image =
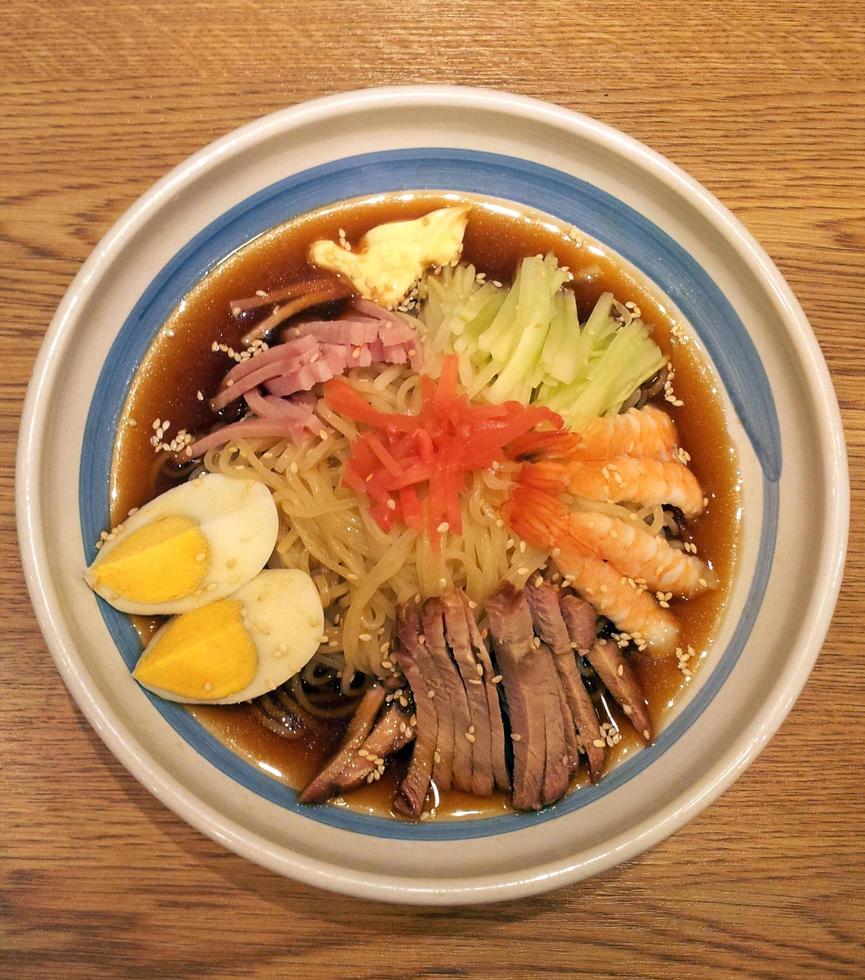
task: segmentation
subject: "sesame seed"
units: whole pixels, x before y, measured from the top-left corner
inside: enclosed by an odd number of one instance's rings
[[[643,737],[648,741],[650,737],[650,733],[648,729],[644,729],[642,733]]]
[[[606,744],[604,739],[594,739],[592,743],[594,747],[601,748],[605,747],[605,743]]]
[[[371,634],[367,633],[359,634],[358,639],[362,642],[368,642],[372,640]]]
[[[475,743],[476,739],[475,735],[468,731],[464,733],[464,738],[471,743]]]
[[[439,579],[438,583],[440,588],[445,588],[447,585],[447,579],[443,577]]]
[[[449,529],[449,523],[446,521],[442,521],[437,527],[438,533],[442,534],[446,533]]]
[[[427,691],[427,698],[432,700],[435,696],[435,691],[431,689]]]
[[[502,682],[503,678],[502,674],[497,674],[491,678],[491,682],[494,684],[498,684]]]
[[[517,742],[521,741],[522,737],[519,733],[512,733],[511,736],[512,741]]]

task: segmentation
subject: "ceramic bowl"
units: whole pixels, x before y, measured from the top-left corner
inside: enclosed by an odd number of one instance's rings
[[[455,904],[521,897],[578,880],[626,860],[670,834],[705,807],[745,769],[782,722],[806,680],[825,635],[838,592],[846,541],[849,503],[845,453],[836,400],[818,345],[793,294],[762,249],[726,209],[681,170],[640,143],[587,117],[507,93],[451,87],[410,87],[359,91],[318,100],[264,117],[204,148],[155,185],[119,220],[83,266],[56,313],[35,367],[22,422],[17,475],[19,533],[28,585],[47,644],[69,689],[97,733],[136,778],[185,820],[234,851],[282,874],[337,891],[395,902]],[[93,597],[80,574],[108,517],[108,471],[116,421],[134,371],[162,323],[193,283],[238,246],[272,226],[339,199],[411,189],[447,189],[499,198],[552,216],[612,249],[660,291],[689,327],[716,373],[742,468],[744,535],[734,587],[717,641],[652,747],[631,756],[601,781],[539,814],[409,825],[334,807],[300,808],[294,791],[231,753],[181,709],[148,696],[129,676],[139,647],[126,620]]]

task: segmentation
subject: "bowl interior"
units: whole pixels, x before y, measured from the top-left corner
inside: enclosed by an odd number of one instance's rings
[[[182,707],[146,693],[154,708],[192,748],[232,779],[260,796],[309,819],[350,831],[406,840],[458,840],[511,832],[581,809],[630,781],[683,736],[713,698],[740,655],[758,613],[774,549],[780,445],[776,411],[764,369],[740,319],[706,272],[676,243],[642,215],[592,185],[544,167],[497,154],[428,148],[374,153],[343,159],[281,180],[240,203],[206,227],[176,254],[150,283],[129,314],[109,352],[90,405],[81,453],[79,495],[82,537],[87,563],[95,558],[95,540],[109,524],[108,482],[114,431],[134,373],[163,323],[201,277],[253,238],[297,216],[347,197],[435,189],[493,196],[501,208],[535,211],[537,219],[579,229],[580,235],[616,251],[688,326],[717,372],[750,493],[745,498],[748,543],[742,550],[741,568],[720,635],[694,683],[679,700],[650,752],[636,752],[594,786],[582,788],[538,815],[516,814],[464,821],[443,820],[415,825],[360,813],[341,806],[308,807],[298,804],[297,792],[227,748]],[[138,637],[127,618],[97,598],[101,614],[127,666],[132,669],[141,651]]]

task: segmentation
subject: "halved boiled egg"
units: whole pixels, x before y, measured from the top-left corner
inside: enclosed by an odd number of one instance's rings
[[[231,704],[255,698],[283,684],[312,658],[321,643],[324,619],[320,596],[310,576],[297,569],[266,569],[232,595],[170,619],[151,639],[132,674],[149,691],[169,700],[187,703]]]
[[[89,586],[113,606],[123,612],[148,615],[183,613],[229,595],[253,578],[264,567],[272,553],[278,533],[278,513],[267,485],[255,480],[209,473],[165,492],[138,510],[113,532],[84,576]]]

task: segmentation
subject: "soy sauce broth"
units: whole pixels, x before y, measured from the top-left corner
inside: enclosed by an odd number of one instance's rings
[[[383,222],[414,218],[469,196],[426,192],[407,192],[335,204],[264,233],[227,258],[194,287],[163,326],[132,382],[117,431],[110,481],[111,521],[116,526],[129,512],[172,486],[149,442],[154,419],[170,420],[169,436],[182,428],[192,432],[208,430],[216,421],[207,403],[231,363],[211,348],[214,341],[237,348],[247,327],[230,316],[229,301],[315,275],[305,256],[312,241],[321,238],[337,239],[340,229],[354,242],[368,229]],[[676,421],[681,444],[691,454],[691,466],[710,502],[703,515],[688,525],[688,537],[717,570],[722,588],[690,600],[674,599],[670,606],[682,624],[682,645],[695,647],[699,659],[708,651],[720,623],[735,567],[740,526],[740,490],[737,460],[726,426],[716,379],[690,343],[676,342],[677,324],[670,310],[604,249],[567,234],[555,224],[518,208],[470,198],[473,204],[464,241],[463,257],[491,280],[511,281],[522,257],[550,251],[575,274],[573,287],[582,323],[603,291],[611,291],[620,302],[634,302],[675,370],[674,389],[683,407],[658,402]],[[296,788],[302,787],[329,758],[344,731],[344,723],[334,723],[324,735],[294,740],[283,739],[260,726],[247,706],[191,706],[190,712],[225,744],[260,770]],[[633,658],[647,693],[654,724],[658,727],[686,683],[674,657],[659,660],[639,653]],[[361,812],[394,816],[389,803],[411,755],[409,746],[387,768],[381,781],[347,795],[344,805]],[[439,802],[438,818],[478,818],[509,811],[509,800],[501,794],[487,800],[460,793],[446,793]],[[618,708],[606,697],[600,709],[601,721],[614,720],[623,739],[609,754],[611,767],[635,751],[640,743]],[[134,622],[144,643],[159,622],[136,616]],[[574,789],[588,782],[582,770],[575,780]]]

